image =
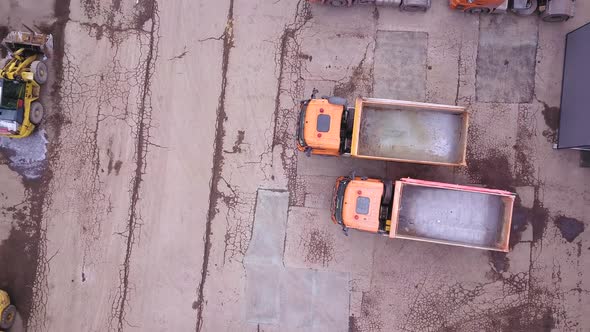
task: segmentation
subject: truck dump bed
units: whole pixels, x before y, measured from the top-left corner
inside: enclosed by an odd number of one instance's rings
[[[455,185],[426,181],[407,179],[396,181],[391,221],[391,231],[389,236],[393,238],[401,238],[506,252],[509,250],[509,239],[513,205],[515,197],[512,193],[505,191]]]
[[[356,102],[351,155],[363,158],[440,165],[465,165],[468,122],[468,113],[463,107],[370,98],[358,98]]]

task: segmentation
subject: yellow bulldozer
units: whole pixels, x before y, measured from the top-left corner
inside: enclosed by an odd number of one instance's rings
[[[8,295],[4,290],[0,290],[0,332],[4,332],[6,330],[10,329],[14,323],[16,316],[17,311],[15,306],[11,304],[10,299]]]
[[[48,69],[45,61],[48,48],[48,43],[51,39],[49,35],[33,32],[11,31],[2,43],[10,52],[9,57],[0,63],[0,136],[6,136],[12,138],[22,138],[30,135],[43,119],[44,111],[43,105],[38,101],[40,94],[40,85],[46,83],[48,78]]]

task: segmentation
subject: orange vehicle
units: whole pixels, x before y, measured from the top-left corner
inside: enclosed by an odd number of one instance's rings
[[[332,217],[333,222],[342,226],[346,234],[350,228],[368,232],[382,234],[391,238],[398,238],[497,251],[508,252],[513,207],[516,194],[506,191],[411,179],[407,178],[397,181],[375,179],[360,177],[341,177],[337,179],[333,194]]]
[[[303,101],[301,105],[297,138],[298,150],[311,154],[339,156],[348,156],[360,158],[404,162],[454,166],[465,165],[468,123],[469,114],[463,107],[373,98],[356,98],[355,107],[347,107],[345,99],[338,97],[328,97],[316,99],[312,95],[312,99]]]
[[[574,16],[574,6],[575,0],[485,0],[450,0],[450,8],[460,10],[470,13],[503,13],[509,10],[520,16],[527,16],[536,12],[540,13],[542,20],[550,22],[560,22],[565,21]]]

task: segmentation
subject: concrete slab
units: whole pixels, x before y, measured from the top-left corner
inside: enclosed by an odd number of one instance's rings
[[[310,330],[313,318],[313,310],[312,305],[314,297],[315,279],[316,272],[308,269],[285,269],[282,274],[281,287],[280,326],[295,330]]]
[[[259,264],[281,265],[287,219],[288,203],[289,196],[287,192],[281,191],[259,190],[256,203],[255,219],[252,238],[244,259],[244,263]]]
[[[519,116],[518,105],[512,104],[482,103],[472,104],[470,110],[472,115],[468,134],[467,153],[467,167],[459,170],[469,174],[469,183],[478,184],[484,184],[492,188],[507,189],[506,185],[513,178],[514,166],[516,162],[516,153],[515,148],[517,141],[518,118]]]
[[[305,207],[315,208],[328,210],[331,208],[332,200],[332,188],[334,187],[337,177],[335,176],[317,176],[310,175],[306,176],[301,176],[297,179],[300,186],[304,186],[305,197],[304,204]]]
[[[247,275],[246,279],[245,304],[245,317],[246,321],[251,322],[271,324],[278,324],[279,320],[280,306],[280,290],[282,270],[275,266],[253,265],[246,265],[246,271]]]
[[[424,101],[426,93],[426,82],[428,34],[424,32],[400,31],[377,31],[376,38],[374,69],[374,91],[373,96],[383,98],[417,101]]]
[[[314,288],[314,299],[312,307],[313,316],[312,331],[348,331],[349,303],[350,296],[348,291],[349,287],[349,277],[348,273],[317,272]]]
[[[492,15],[480,17],[480,30],[478,54],[477,58],[476,91],[477,101],[484,102],[503,102],[522,103],[531,102],[533,98],[538,32],[538,21],[536,17],[518,17],[514,15]]]
[[[248,323],[263,324],[278,327],[283,331],[345,331],[348,326],[349,304],[349,273],[318,271],[309,269],[287,268],[266,265],[246,264],[245,318]]]
[[[338,271],[356,273],[367,275],[372,265],[372,254],[374,242],[378,236],[366,232],[350,231],[348,236],[344,235],[340,226],[335,224],[331,221],[329,209],[317,209],[298,207],[290,207],[284,260],[287,267],[307,268],[311,267],[322,270]]]

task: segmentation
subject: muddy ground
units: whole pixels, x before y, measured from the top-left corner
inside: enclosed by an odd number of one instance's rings
[[[563,24],[546,24],[533,17],[467,15],[449,10],[444,2],[436,2],[427,13],[404,13],[392,8],[332,8],[308,5],[305,1],[251,1],[63,0],[39,2],[25,1],[0,2],[0,37],[23,24],[54,35],[54,49],[49,60],[52,79],[41,90],[47,116],[42,127],[46,160],[18,159],[19,149],[1,148],[0,166],[0,288],[8,290],[20,312],[19,326],[29,331],[221,331],[225,330],[292,331],[584,331],[590,329],[585,309],[590,305],[587,257],[590,245],[586,224],[590,221],[590,179],[588,169],[580,168],[578,151],[552,150],[558,119],[565,34],[590,20],[590,6],[578,1],[576,17]],[[505,189],[518,193],[508,254],[390,239],[353,231],[348,238],[329,219],[330,196],[335,178],[350,173],[392,178],[409,177]],[[324,95],[340,95],[352,102],[357,95],[463,105],[471,112],[467,167],[451,168],[302,155],[295,150],[295,131],[299,101],[309,96],[315,87]],[[35,163],[34,173],[28,172],[27,164]]]

